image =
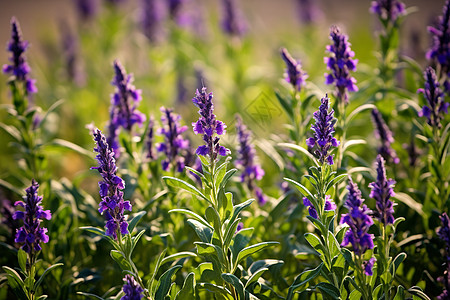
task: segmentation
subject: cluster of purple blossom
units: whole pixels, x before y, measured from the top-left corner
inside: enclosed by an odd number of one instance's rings
[[[375,128],[375,136],[380,140],[381,144],[378,148],[378,153],[382,155],[387,161],[391,161],[397,165],[400,161],[395,151],[391,146],[394,141],[392,133],[387,125],[383,119],[381,113],[376,109],[372,109],[372,118]]]

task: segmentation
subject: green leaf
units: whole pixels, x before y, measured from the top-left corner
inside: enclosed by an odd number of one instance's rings
[[[3,123],[0,122],[0,128],[1,128],[6,132],[13,138],[18,142],[22,140],[21,135],[19,130],[13,126],[7,125]]]
[[[321,294],[327,295],[333,299],[340,299],[340,291],[333,285],[329,283],[325,282],[322,282],[316,285],[316,287],[323,293]]]
[[[170,261],[177,260],[188,257],[194,257],[198,256],[194,253],[192,252],[179,252],[172,255],[166,257],[161,261],[161,265],[162,265]]]
[[[410,196],[408,194],[400,192],[396,192],[393,198],[398,200],[398,201],[402,202],[408,206],[409,207],[416,211],[419,215],[424,216],[424,213],[422,208],[423,206],[422,204],[416,201]]]
[[[295,290],[296,290],[304,285],[319,275],[321,271],[323,264],[322,262],[321,264],[314,269],[305,271],[301,273],[301,274],[297,276],[292,284],[289,288],[288,293],[286,300],[290,300],[293,298]]]
[[[362,294],[357,290],[353,290],[350,294],[348,300],[360,300],[362,296]],[[403,298],[402,300],[404,300]]]
[[[17,254],[18,258],[19,265],[21,269],[25,274],[26,272],[27,254],[23,249],[19,249]]]
[[[238,232],[232,240],[231,246],[232,254],[232,260],[234,261],[240,251],[245,248],[250,241],[253,232],[253,228],[245,228]]]
[[[214,293],[214,294],[222,296],[224,299],[229,300],[235,300],[232,296],[230,291],[224,287],[209,283],[201,283],[200,282],[199,287],[207,290]]]
[[[325,261],[325,250],[324,246],[320,240],[315,234],[311,233],[307,233],[303,236],[305,236],[305,238],[312,247],[319,253],[321,258],[327,265],[329,268],[328,262]]]
[[[343,147],[342,150],[344,153],[345,151],[345,150],[352,146],[357,145],[367,144],[366,140],[360,139],[356,139],[354,140],[349,140],[345,142]]]
[[[145,229],[142,230],[135,236],[131,238],[131,245],[129,254],[131,257],[131,254],[133,251],[135,247],[144,233],[145,231]]]
[[[361,112],[365,110],[371,109],[375,109],[376,107],[375,105],[371,104],[366,104],[359,106],[354,110],[350,113],[346,119],[346,123],[349,124],[350,124],[352,119]]]
[[[297,182],[294,180],[288,178],[284,178],[284,180],[294,184],[301,193],[306,197],[308,197],[309,200],[314,199],[315,199],[314,197],[308,189],[301,184]]]
[[[256,272],[252,274],[248,280],[245,285],[245,289],[246,288],[254,282],[258,280],[262,275],[265,271],[270,270],[267,268],[261,268],[256,271]]]
[[[328,248],[332,258],[340,253],[340,246],[332,232],[328,231]]]
[[[47,148],[62,148],[66,149],[71,150],[79,154],[87,157],[92,158],[92,152],[87,150],[80,146],[66,140],[60,139],[54,139],[50,142],[45,144],[46,149]]]
[[[235,233],[240,220],[242,219],[238,218],[229,227],[227,225],[227,231],[225,232],[224,241],[224,249],[228,249],[229,246]]]
[[[226,194],[223,187],[219,189],[218,196],[218,211],[220,216],[222,220],[229,218],[232,213],[233,209],[233,196],[231,192],[226,192]]]
[[[36,290],[42,282],[46,275],[52,270],[56,268],[65,265],[62,263],[56,263],[56,264],[49,266],[43,273],[36,282],[33,289]]]
[[[372,295],[372,299],[380,299],[380,292],[382,292],[382,288],[383,286],[384,285],[380,284],[373,290]]]
[[[155,295],[155,300],[164,300],[165,296],[168,294],[171,284],[171,277],[183,266],[181,265],[175,265],[165,272],[159,279],[160,283]]]
[[[220,218],[217,212],[213,207],[210,206],[206,209],[205,214],[206,218],[208,222],[213,223],[214,230],[214,234],[215,232],[219,238],[220,241],[221,239],[222,234],[221,229],[221,225]]]
[[[233,286],[237,292],[238,296],[238,299],[236,300],[245,300],[244,287],[243,283],[238,279],[235,275],[227,273],[223,273],[221,276],[225,281]]]
[[[192,185],[180,179],[174,177],[164,176],[162,178],[166,183],[169,187],[170,186],[177,188],[182,189],[209,202],[210,204],[214,205],[202,192]]]
[[[28,300],[27,294],[25,289],[25,285],[19,274],[13,269],[6,266],[3,266],[3,268],[7,274],[7,278],[9,286],[12,288],[17,297],[21,300]]]
[[[77,292],[78,295],[81,295],[86,297],[91,298],[102,300],[106,300],[105,299],[97,295],[89,293],[83,292]]]
[[[430,300],[430,298],[423,292],[421,288],[417,286],[414,286],[409,289],[408,288],[408,292],[422,299],[426,300]]]
[[[406,253],[402,252],[397,255],[393,261],[390,267],[390,273],[394,276],[400,265],[404,260],[406,257],[407,256]]]
[[[110,253],[110,255],[114,261],[116,261],[122,270],[131,270],[131,266],[130,265],[125,258],[122,252],[115,250],[111,250]]]
[[[134,216],[129,223],[128,230],[130,233],[131,234],[136,226],[144,215],[148,214],[147,213],[146,211],[141,211],[134,215]]]
[[[344,257],[347,263],[353,268],[355,267],[355,264],[352,257],[352,252],[346,248],[341,248],[341,253]]]
[[[190,172],[194,173],[196,175],[201,178],[205,178],[204,174],[190,167],[186,166],[185,165],[185,169],[189,171]]]
[[[275,91],[275,93],[276,97],[280,104],[287,114],[291,120],[294,120],[294,113],[290,103],[291,101],[286,100],[285,98],[280,95],[278,91]]]
[[[164,249],[160,255],[158,259],[153,272],[150,280],[148,281],[148,285],[147,289],[153,294],[153,284],[157,274],[162,261],[167,251],[167,249]]]
[[[196,286],[195,274],[192,272],[188,274],[188,275],[185,279],[183,286],[176,296],[175,299],[176,300],[195,299],[195,284]]]
[[[252,245],[243,249],[239,252],[236,260],[234,264],[234,270],[240,262],[247,257],[251,255],[268,247],[274,246],[280,244],[277,242],[263,242],[253,245]]]
[[[42,295],[38,297],[37,300],[43,300],[48,298],[48,296],[46,295]]]
[[[173,209],[169,211],[169,213],[176,212],[183,213],[188,215],[193,218],[199,222],[203,225],[210,228],[212,230],[213,228],[208,222],[199,215],[194,212],[191,211],[186,209]]]
[[[239,215],[241,211],[247,207],[255,200],[252,199],[250,199],[246,201],[237,205],[233,206],[233,212],[232,216],[229,221],[226,231],[228,231],[230,227]]]
[[[279,143],[278,146],[281,147],[288,148],[299,151],[300,152],[307,156],[316,166],[320,166],[319,165],[316,158],[306,149],[298,145],[290,143]]]
[[[405,288],[401,285],[400,284],[397,288],[397,292],[393,300],[401,300],[405,299]]]
[[[210,226],[206,226],[196,220],[192,219],[188,219],[187,222],[195,231],[200,240],[205,243],[210,243],[213,235],[213,231]]]
[[[330,188],[337,184],[338,184],[344,180],[348,175],[346,174],[342,174],[337,176],[332,180],[327,183],[329,184],[327,184],[324,192],[326,193]]]

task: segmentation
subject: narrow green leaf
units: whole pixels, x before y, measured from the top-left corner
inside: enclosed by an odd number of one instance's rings
[[[314,197],[308,189],[301,184],[294,180],[288,178],[284,178],[284,180],[294,184],[301,193],[306,197],[308,197],[309,200],[314,199],[315,199]]]
[[[188,275],[185,279],[183,286],[177,294],[175,298],[175,300],[195,299],[195,284],[196,286],[195,274],[192,272],[188,274]]]
[[[188,257],[194,257],[198,256],[194,253],[192,252],[179,252],[172,255],[166,257],[162,260],[161,265],[162,265],[170,261],[177,260]]]
[[[116,250],[111,250],[110,253],[111,258],[118,263],[118,264],[122,270],[131,270],[131,266],[130,265],[125,258],[122,252],[120,252]]]
[[[21,300],[28,300],[27,294],[25,289],[25,285],[22,279],[18,273],[13,269],[6,266],[3,266],[3,268],[7,274],[7,278],[9,286],[12,288],[17,297]]]
[[[418,297],[425,300],[430,300],[430,298],[424,293],[420,287],[414,286],[409,289],[408,290],[409,293]]]
[[[141,211],[137,213],[136,213],[129,223],[128,230],[130,233],[131,234],[143,216],[147,214],[147,212],[145,211]]]
[[[171,277],[183,266],[181,265],[175,265],[165,272],[159,279],[160,283],[155,295],[155,300],[164,300],[169,291],[171,284]]]
[[[135,236],[131,238],[131,241],[130,256],[131,254],[145,231],[145,229],[142,230]]]
[[[147,289],[149,290],[152,295],[153,293],[153,284],[157,274],[162,261],[167,251],[167,249],[164,249],[161,253],[158,259],[153,272],[152,275],[151,279],[148,281],[148,285]]]
[[[205,178],[204,174],[190,167],[186,166],[185,165],[185,169],[189,171],[190,172],[194,173],[196,175],[201,178]]]
[[[234,275],[229,273],[225,273],[221,275],[222,277],[225,281],[233,286],[237,292],[238,296],[238,299],[235,300],[245,300],[244,290],[244,286],[242,282]]]
[[[243,249],[239,252],[236,260],[234,264],[234,270],[240,262],[247,257],[268,247],[274,246],[280,244],[277,242],[264,242],[253,245],[252,245]]]
[[[33,290],[37,290],[37,289],[40,285],[47,274],[52,270],[56,268],[65,265],[62,263],[58,263],[53,265],[52,265],[47,268],[39,278],[36,282],[34,286]]]
[[[0,128],[1,128],[13,138],[18,142],[22,140],[21,135],[18,129],[13,126],[7,125],[3,123],[0,122]]]
[[[173,209],[168,212],[170,213],[175,212],[182,213],[186,214],[193,218],[199,222],[203,225],[210,228],[212,230],[213,228],[208,222],[199,215],[194,212],[191,211],[186,209]]]
[[[351,300],[360,300],[362,296],[362,294],[357,290],[353,290],[350,294],[348,299]]]
[[[229,227],[227,225],[227,231],[225,232],[224,243],[224,249],[228,249],[229,246],[235,233],[240,220],[242,219],[238,218]]]
[[[262,275],[264,272],[268,270],[268,268],[260,268],[262,269],[258,269],[255,273],[252,274],[248,280],[245,285],[245,289],[246,288],[254,282],[258,280]]]
[[[401,285],[400,284],[397,288],[397,292],[393,300],[401,300],[405,299],[405,288]]]
[[[237,171],[238,170],[234,168],[229,170],[225,173],[225,174],[220,183],[220,184],[215,183],[220,187],[218,188],[222,188],[225,187],[228,182],[234,175]]]
[[[410,196],[408,194],[400,192],[396,192],[394,196],[392,197],[401,202],[402,202],[417,212],[419,215],[424,216],[424,213],[422,208],[423,206],[422,204],[416,201]]]
[[[27,254],[24,250],[20,249],[19,249],[17,254],[18,258],[19,265],[21,269],[25,274],[26,272]]]
[[[291,106],[290,101],[287,100],[283,97],[282,97],[278,91],[275,91],[275,93],[276,97],[280,104],[287,114],[291,120],[294,120],[294,112]]]
[[[215,294],[223,296],[225,300],[235,300],[232,296],[230,291],[224,287],[209,283],[201,283],[200,282],[199,287],[207,290]]]
[[[390,273],[394,276],[400,265],[404,260],[406,257],[407,256],[406,253],[402,252],[397,255],[391,264],[390,269]]]
[[[206,226],[196,220],[192,219],[188,219],[187,222],[195,231],[200,240],[205,243],[210,243],[213,235],[213,231],[210,226]]]
[[[299,151],[300,152],[307,156],[316,166],[319,166],[319,164],[316,158],[306,149],[298,145],[290,143],[279,143],[278,145],[279,147],[288,148]]]
[[[101,300],[105,300],[105,299],[97,295],[89,293],[83,292],[77,292],[78,295],[81,295],[85,297],[97,299]]]
[[[173,187],[182,189],[209,202],[211,204],[213,204],[202,192],[192,185],[180,179],[174,177],[164,176],[162,178],[166,183],[168,185]]]
[[[79,154],[87,157],[92,158],[92,152],[87,150],[80,146],[66,140],[60,139],[54,139],[50,142],[45,144],[46,149],[47,148],[63,148],[69,150],[71,150]]]
[[[362,112],[369,109],[373,109],[377,107],[376,106],[372,104],[366,104],[359,106],[354,110],[350,113],[346,119],[346,123],[349,124],[350,124],[352,119],[357,115]]]
[[[312,247],[319,253],[321,258],[327,265],[329,268],[328,262],[325,261],[325,250],[324,246],[321,241],[319,237],[312,233],[307,233],[303,236],[305,236],[305,238]]]
[[[333,285],[329,283],[325,282],[322,282],[316,285],[316,287],[323,293],[321,294],[327,295],[333,299],[340,299],[340,291]]]

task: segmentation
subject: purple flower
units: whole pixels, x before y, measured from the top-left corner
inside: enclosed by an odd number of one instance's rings
[[[381,145],[378,149],[378,153],[381,154],[386,161],[392,161],[396,164],[400,162],[394,149],[392,149],[391,145],[394,141],[392,133],[383,119],[381,113],[376,109],[372,109],[372,118],[375,128],[375,136],[381,141]]]
[[[147,132],[146,147],[147,153],[146,157],[151,160],[153,160],[155,159],[155,155],[153,150],[154,134],[154,118],[152,114],[149,119],[149,122]]]
[[[126,274],[124,279],[123,279],[125,283],[123,287],[123,291],[125,295],[121,297],[121,300],[139,300],[143,297],[142,293],[144,290],[134,278],[134,277],[128,274]]]
[[[257,160],[256,152],[253,144],[251,140],[251,133],[243,123],[241,117],[237,115],[236,118],[236,127],[238,139],[238,143],[236,166],[242,170],[241,178],[241,182],[246,182],[250,190],[253,191],[254,187],[254,180],[261,180],[264,175],[264,171],[261,167]]]
[[[140,112],[136,109],[141,99],[141,90],[136,89],[132,84],[133,80],[132,74],[126,74],[125,70],[118,60],[114,60],[114,64],[115,75],[111,84],[116,87],[115,92],[111,97],[110,119],[108,127],[109,127],[108,134],[108,142],[117,157],[119,154],[118,150],[119,146],[117,138],[121,127],[128,131],[131,131],[133,125],[137,123],[140,127],[145,120],[145,115]]]
[[[243,222],[239,222],[236,228],[235,234],[236,234],[244,228],[244,226]]]
[[[158,41],[161,35],[162,25],[161,23],[164,17],[164,9],[160,0],[141,0],[141,7],[140,11],[141,13],[140,20],[143,32],[148,39],[153,42]]]
[[[418,92],[423,94],[428,102],[428,106],[424,105],[422,109],[419,113],[419,117],[427,117],[429,125],[437,128],[441,128],[441,120],[448,111],[449,103],[444,101],[444,94],[440,88],[434,69],[428,66],[424,73],[425,83],[425,88],[418,89]]]
[[[345,205],[349,211],[348,214],[343,214],[340,222],[341,224],[345,223],[350,226],[343,239],[342,246],[346,246],[351,243],[356,254],[361,256],[368,249],[373,249],[374,246],[373,241],[374,237],[373,234],[369,234],[368,231],[373,222],[372,218],[370,217],[371,211],[363,202],[364,201],[361,197],[361,193],[356,184],[352,182],[351,178],[349,178],[349,182],[347,187],[348,193]]]
[[[11,236],[14,236],[18,227],[19,227],[18,222],[18,221],[13,218],[15,211],[15,209],[11,201],[7,199],[2,196],[0,196],[0,219],[2,224],[6,225],[9,229],[11,233]]]
[[[307,73],[302,70],[300,61],[295,61],[289,53],[286,48],[281,48],[281,55],[287,66],[285,76],[286,74],[285,80],[293,86],[296,91],[301,91],[302,86],[305,86],[306,82],[305,81],[308,77]]]
[[[225,33],[229,35],[242,36],[246,33],[247,29],[247,25],[244,18],[242,13],[237,6],[235,0],[222,0],[223,7],[223,11],[222,28]]]
[[[163,127],[158,130],[159,134],[164,136],[164,142],[157,145],[157,151],[164,153],[165,157],[162,161],[162,166],[163,170],[168,171],[173,167],[178,172],[182,172],[185,166],[185,159],[182,155],[183,150],[187,150],[189,147],[189,141],[184,139],[181,134],[187,130],[187,126],[182,126],[179,124],[182,117],[174,113],[172,109],[161,107],[160,109],[162,113],[161,120]]]
[[[450,11],[450,1],[447,0],[443,8],[443,15],[439,17],[439,22],[436,27],[429,26],[428,31],[432,34],[433,42],[431,47],[426,54],[427,59],[434,61],[437,64],[441,65],[441,68],[444,73],[448,73],[450,70]]]
[[[24,54],[28,47],[29,43],[23,40],[21,30],[18,22],[14,16],[11,20],[11,25],[12,29],[11,34],[11,39],[8,43],[7,50],[13,54],[9,59],[12,64],[5,64],[2,69],[5,74],[13,75],[17,81],[22,82],[27,93],[28,94],[36,93],[37,89],[35,85],[36,80],[30,78],[29,75],[31,69],[26,61],[25,55]]]
[[[364,273],[368,276],[372,276],[373,274],[373,267],[376,260],[374,257],[373,257],[368,260],[363,262],[363,267]]]
[[[446,254],[446,269],[443,276],[437,279],[444,284],[444,289],[442,293],[436,298],[440,300],[449,299],[450,293],[450,236],[450,219],[445,211],[440,217],[442,224],[441,228],[438,231],[438,236],[445,242]]]
[[[318,214],[316,208],[315,208],[307,197],[304,197],[303,200],[303,205],[304,203],[305,207],[308,207],[308,211],[310,216],[316,219],[318,218]],[[330,196],[326,194],[325,198],[324,211],[335,211],[336,209],[336,204],[332,201]]]
[[[356,71],[356,67],[358,60],[353,58],[355,53],[351,50],[347,35],[342,34],[337,26],[332,26],[330,32],[330,37],[332,44],[327,46],[326,49],[330,56],[323,59],[331,73],[325,73],[326,84],[334,84],[336,88],[336,97],[341,101],[348,103],[348,95],[347,91],[355,92],[359,88],[355,85],[356,79],[351,76],[349,71]]]
[[[328,113],[329,105],[329,99],[327,95],[321,99],[321,104],[318,111],[314,112],[315,124],[311,127],[314,132],[313,137],[307,139],[306,143],[309,147],[313,147],[317,144],[317,148],[314,152],[316,156],[319,160],[322,165],[326,162],[330,165],[334,164],[333,159],[333,155],[330,155],[330,151],[331,147],[339,147],[339,142],[333,137],[335,120],[333,116],[335,111],[332,108]]]
[[[376,218],[385,225],[394,223],[394,217],[393,215],[394,211],[393,207],[394,203],[389,199],[395,195],[393,188],[395,181],[391,179],[386,179],[385,161],[381,155],[377,155],[377,178],[376,182],[369,183],[369,186],[371,189],[370,197],[376,200],[376,205],[377,211],[374,212],[374,217]]]
[[[45,219],[50,220],[51,218],[51,214],[49,210],[44,210],[42,206],[38,204],[42,201],[42,197],[37,195],[38,191],[39,185],[33,178],[31,186],[26,189],[26,196],[24,197],[24,201],[18,201],[13,205],[23,207],[25,211],[18,210],[14,213],[13,218],[15,220],[20,219],[24,219],[24,225],[17,230],[15,237],[15,243],[25,243],[22,247],[23,250],[30,254],[34,251],[40,251],[41,249],[40,242],[46,243],[50,240],[47,234],[47,228],[40,227],[41,220]]]
[[[375,1],[372,1],[370,11],[373,13],[378,15],[380,19],[384,21],[388,21],[392,23],[396,22],[398,18],[406,13],[404,3],[397,0],[379,0]]]
[[[96,157],[98,163],[98,167],[93,167],[90,169],[97,169],[102,176],[103,180],[99,182],[100,194],[102,200],[99,205],[99,212],[106,215],[107,221],[105,226],[107,235],[117,239],[117,231],[124,235],[128,233],[128,224],[125,219],[124,210],[131,211],[132,207],[129,201],[124,201],[123,196],[123,191],[125,188],[125,182],[120,177],[116,175],[117,169],[113,153],[104,136],[99,129],[96,129],[93,134],[97,147],[93,150],[98,153]]]
[[[196,91],[196,95],[192,100],[195,106],[199,108],[200,117],[196,122],[192,123],[194,134],[202,134],[205,144],[198,147],[196,151],[197,155],[210,155],[211,160],[215,160],[218,155],[225,156],[230,155],[230,150],[219,144],[219,136],[225,133],[226,125],[222,122],[216,119],[216,117],[213,112],[214,108],[213,101],[212,103],[213,94],[206,92],[206,87],[203,87],[201,92]]]
[[[76,7],[78,14],[83,21],[86,21],[90,19],[96,15],[98,11],[98,1],[96,0],[76,0]]]
[[[317,4],[318,0],[297,0],[298,11],[298,15],[300,19],[301,22],[308,25],[314,23],[318,21],[323,17],[322,13],[318,7]]]

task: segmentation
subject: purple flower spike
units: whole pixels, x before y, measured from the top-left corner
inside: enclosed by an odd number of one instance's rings
[[[244,171],[241,176],[241,182],[251,182],[255,180],[261,180],[265,172],[257,162],[257,158],[255,149],[253,144],[251,140],[251,133],[245,125],[244,125],[240,116],[236,116],[236,127],[238,138],[239,145],[238,148],[238,156],[236,162],[236,166]]]
[[[358,91],[358,87],[355,84],[357,80],[350,75],[350,71],[356,71],[356,67],[358,60],[353,58],[355,53],[351,50],[347,35],[342,34],[337,26],[332,26],[330,32],[330,37],[332,44],[327,46],[326,49],[330,56],[323,59],[331,73],[325,73],[326,84],[334,84],[336,88],[336,97],[341,101],[348,103],[348,95],[347,91],[353,92]]]
[[[365,275],[370,276],[374,275],[373,274],[373,267],[376,260],[374,257],[373,257],[368,260],[363,262],[363,267]]]
[[[443,15],[439,17],[439,24],[435,27],[429,26],[428,31],[432,34],[433,42],[431,47],[426,54],[427,59],[434,61],[437,64],[441,66],[442,71],[446,74],[450,71],[450,1],[447,0],[443,8]]]
[[[385,161],[381,155],[377,155],[377,178],[376,182],[369,183],[369,186],[371,189],[370,197],[376,200],[376,205],[377,211],[373,214],[380,222],[386,225],[394,223],[394,215],[393,217],[394,209],[393,210],[394,203],[389,199],[395,195],[393,188],[395,181],[391,179],[386,179]]]
[[[123,291],[125,295],[121,297],[121,300],[139,300],[143,298],[142,294],[144,290],[134,278],[134,277],[128,274],[126,274],[124,279],[123,279],[125,283],[123,287]]]
[[[162,117],[161,115],[161,120],[163,127],[158,130],[159,134],[164,136],[164,142],[157,145],[157,151],[164,153],[165,157],[162,162],[163,170],[168,171],[173,167],[178,172],[183,172],[185,165],[185,159],[182,152],[187,150],[189,147],[189,141],[184,139],[181,134],[187,130],[187,126],[181,126],[180,124],[181,116],[174,113],[172,109],[161,107]]]
[[[304,197],[303,200],[303,205],[304,203],[305,207],[308,207],[308,211],[310,216],[316,219],[318,218],[318,214],[316,208],[315,208],[307,197]],[[325,199],[324,211],[332,211],[336,210],[336,204],[332,201],[330,196],[326,194]]]
[[[192,100],[195,106],[199,108],[200,117],[196,122],[192,123],[194,134],[202,134],[205,145],[199,146],[195,152],[199,155],[210,155],[211,159],[215,160],[218,155],[225,156],[229,155],[231,151],[218,143],[220,139],[218,136],[225,133],[226,125],[222,122],[216,119],[216,117],[213,112],[214,108],[213,101],[212,103],[213,94],[206,92],[206,87],[203,87],[201,92],[196,91],[196,95]]]
[[[391,23],[395,23],[399,17],[406,13],[404,3],[397,0],[378,0],[376,1],[372,1],[370,11],[373,13],[378,15],[380,19],[384,21],[388,21]]]
[[[424,73],[425,83],[425,88],[418,89],[418,93],[423,93],[429,105],[424,105],[422,109],[419,113],[419,117],[427,117],[429,125],[440,129],[442,125],[440,121],[448,111],[449,103],[444,101],[444,94],[440,88],[434,69],[428,66]]]
[[[42,206],[38,204],[42,201],[42,197],[38,195],[39,184],[33,179],[31,186],[26,189],[26,196],[24,197],[24,201],[18,201],[13,205],[23,207],[25,211],[18,210],[14,213],[13,218],[15,220],[20,219],[24,219],[24,225],[16,230],[15,241],[17,243],[25,243],[21,248],[26,252],[30,254],[41,250],[40,242],[46,243],[50,240],[47,234],[47,228],[40,227],[41,220],[45,219],[50,220],[51,218],[51,214],[49,210],[44,210]]]
[[[319,8],[317,4],[318,1],[312,0],[297,0],[298,11],[298,15],[300,20],[303,24],[308,25],[320,21],[323,17],[322,11]]]
[[[373,234],[369,234],[368,231],[373,222],[372,218],[370,217],[371,211],[365,204],[363,204],[364,199],[361,198],[361,193],[356,184],[352,182],[351,178],[349,178],[349,182],[347,187],[348,193],[345,205],[349,212],[346,214],[342,215],[340,224],[347,223],[350,227],[343,238],[342,246],[346,246],[351,243],[356,254],[361,255],[368,249],[373,249],[374,246],[373,241],[374,237]]]
[[[437,279],[444,284],[444,289],[442,293],[436,299],[443,300],[449,299],[450,295],[450,219],[445,211],[440,217],[442,225],[438,232],[438,236],[445,242],[446,256],[446,269],[443,276]]]
[[[15,80],[21,82],[24,86],[27,94],[32,94],[38,92],[35,84],[36,80],[30,78],[29,76],[31,69],[26,61],[25,55],[24,54],[28,47],[29,43],[23,40],[21,31],[20,26],[17,20],[13,17],[11,20],[11,39],[8,43],[7,50],[13,54],[9,59],[12,64],[5,64],[2,69],[5,74],[15,76]]]
[[[236,4],[235,0],[222,0],[223,6],[223,13],[222,28],[225,33],[229,35],[242,36],[246,33],[247,29],[247,25],[244,19],[242,12],[238,8]]]
[[[140,19],[143,32],[148,39],[152,42],[155,42],[159,40],[161,36],[161,31],[162,25],[161,23],[164,17],[164,8],[159,0],[141,0],[141,14]]]
[[[154,118],[152,114],[149,119],[149,122],[147,132],[147,138],[146,142],[147,152],[147,156],[146,156],[149,160],[153,160],[155,159],[155,155],[153,150],[154,134]]]
[[[125,219],[124,210],[131,211],[132,209],[130,202],[123,199],[123,191],[125,188],[125,182],[120,177],[116,175],[117,169],[114,157],[114,154],[105,137],[99,129],[96,129],[93,134],[97,147],[93,150],[98,153],[96,157],[98,163],[98,167],[93,167],[90,169],[97,169],[104,180],[99,182],[100,194],[102,200],[99,205],[99,212],[105,215],[107,219],[106,226],[106,234],[112,237],[117,240],[117,231],[124,235],[128,233],[128,224]]]
[[[398,165],[399,159],[394,149],[392,149],[391,145],[394,141],[392,133],[387,125],[383,119],[381,113],[376,109],[372,109],[372,118],[375,128],[375,136],[381,141],[381,145],[378,149],[378,153],[381,154],[386,161],[391,161]]]
[[[300,61],[295,61],[289,53],[286,48],[281,48],[281,55],[287,66],[285,76],[286,74],[285,80],[293,86],[296,91],[301,91],[302,86],[305,86],[308,75],[302,70]]]
[[[75,0],[76,7],[78,14],[83,21],[87,21],[91,19],[97,14],[99,6],[98,0]]]
[[[339,142],[333,137],[335,120],[333,116],[335,111],[332,108],[328,113],[329,105],[329,99],[327,95],[321,99],[321,104],[318,111],[314,112],[315,124],[311,127],[314,132],[313,137],[307,139],[306,143],[309,147],[313,147],[317,144],[317,148],[314,152],[316,156],[319,160],[322,165],[326,162],[330,165],[334,164],[333,163],[333,156],[329,154],[331,153],[331,147],[339,147]]]

